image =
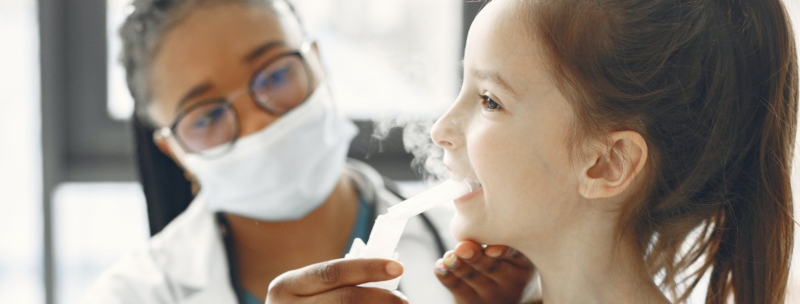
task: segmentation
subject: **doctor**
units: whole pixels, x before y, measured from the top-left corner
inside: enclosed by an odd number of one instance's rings
[[[398,248],[405,265],[379,260],[321,262],[341,258],[356,237],[366,240],[375,217],[400,199],[385,186],[382,177],[368,165],[346,158],[348,146],[357,131],[353,123],[341,116],[334,107],[314,42],[308,41],[290,4],[279,0],[135,0],[134,9],[120,31],[124,45],[122,60],[126,68],[129,88],[136,102],[137,115],[159,127],[153,136],[160,149],[183,166],[201,190],[189,208],[152,239],[146,247],[126,256],[102,275],[84,299],[90,303],[264,303],[270,283],[280,275],[296,268],[276,281],[270,301],[285,302],[341,300],[343,293],[357,299],[365,297],[376,303],[399,303],[404,296],[382,290],[352,287],[362,281],[376,281],[405,272],[399,288],[414,303],[448,303],[455,299],[434,275],[433,264],[446,248],[454,247],[446,228],[451,214],[437,209],[423,218],[411,219]],[[520,267],[523,284],[530,276],[531,267]],[[391,270],[363,272],[364,267]],[[297,285],[307,293],[298,295]],[[359,280],[353,281],[352,274],[360,274]]]

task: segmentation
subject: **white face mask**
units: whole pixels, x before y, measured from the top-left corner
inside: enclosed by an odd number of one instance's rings
[[[199,182],[208,207],[213,211],[220,211],[266,221],[288,221],[302,218],[323,204],[333,191],[344,168],[349,144],[358,131],[355,125],[334,110],[329,89],[322,81],[305,102],[288,112],[260,131],[238,139],[230,151],[220,157],[208,159],[196,154],[186,154],[171,136],[166,137],[173,151],[181,151],[175,154],[186,168],[195,175]]]

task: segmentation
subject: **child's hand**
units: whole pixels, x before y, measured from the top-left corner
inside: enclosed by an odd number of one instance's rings
[[[473,241],[463,241],[458,244],[455,249],[446,253],[443,258],[438,260],[435,265],[435,271],[438,278],[452,293],[457,304],[474,303],[520,303],[525,289],[534,272],[534,265],[522,254],[509,246],[492,245],[485,248]]]

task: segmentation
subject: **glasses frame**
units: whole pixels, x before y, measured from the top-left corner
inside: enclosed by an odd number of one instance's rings
[[[224,98],[220,97],[204,99],[193,104],[185,109],[180,111],[173,121],[169,125],[162,127],[162,134],[174,139],[185,153],[196,154],[209,159],[220,157],[230,152],[239,138],[239,132],[241,129],[241,119],[232,104],[243,94],[248,92],[249,100],[256,104],[260,109],[273,116],[280,117],[293,110],[304,103],[313,92],[313,90],[316,85],[317,78],[307,61],[307,57],[314,42],[306,40],[298,50],[290,51],[278,54],[272,57],[264,63],[259,66],[250,76],[246,86],[238,89]],[[303,101],[294,107],[282,113],[277,113],[263,105],[257,101],[253,87],[257,75],[259,74],[268,66],[279,60],[291,56],[295,56],[299,58],[308,75],[308,88],[306,96],[303,97]],[[179,122],[189,113],[195,109],[213,103],[220,103],[229,108],[232,112],[235,123],[233,133],[233,137],[231,141],[222,145],[227,145],[225,149],[218,153],[208,154],[190,149],[180,136],[176,129]]]

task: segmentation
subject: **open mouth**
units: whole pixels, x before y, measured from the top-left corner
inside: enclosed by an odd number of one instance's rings
[[[468,184],[470,188],[470,192],[454,200],[457,203],[464,202],[469,200],[477,195],[482,192],[483,188],[482,189],[482,185],[477,179],[471,178],[466,177],[466,178],[461,179]]]
[[[482,185],[474,176],[467,175],[463,175],[454,171],[448,164],[445,164],[445,167],[449,173],[450,172],[452,180],[462,181],[468,184],[470,192],[456,199],[455,202],[462,202],[470,199],[475,196],[483,190]]]
[[[463,203],[470,200],[483,192],[483,188],[478,188],[454,200],[455,203]]]
[[[477,191],[478,190],[482,188],[482,184],[476,179],[466,177],[468,178],[463,178],[463,181],[467,183],[470,187],[471,192]]]

